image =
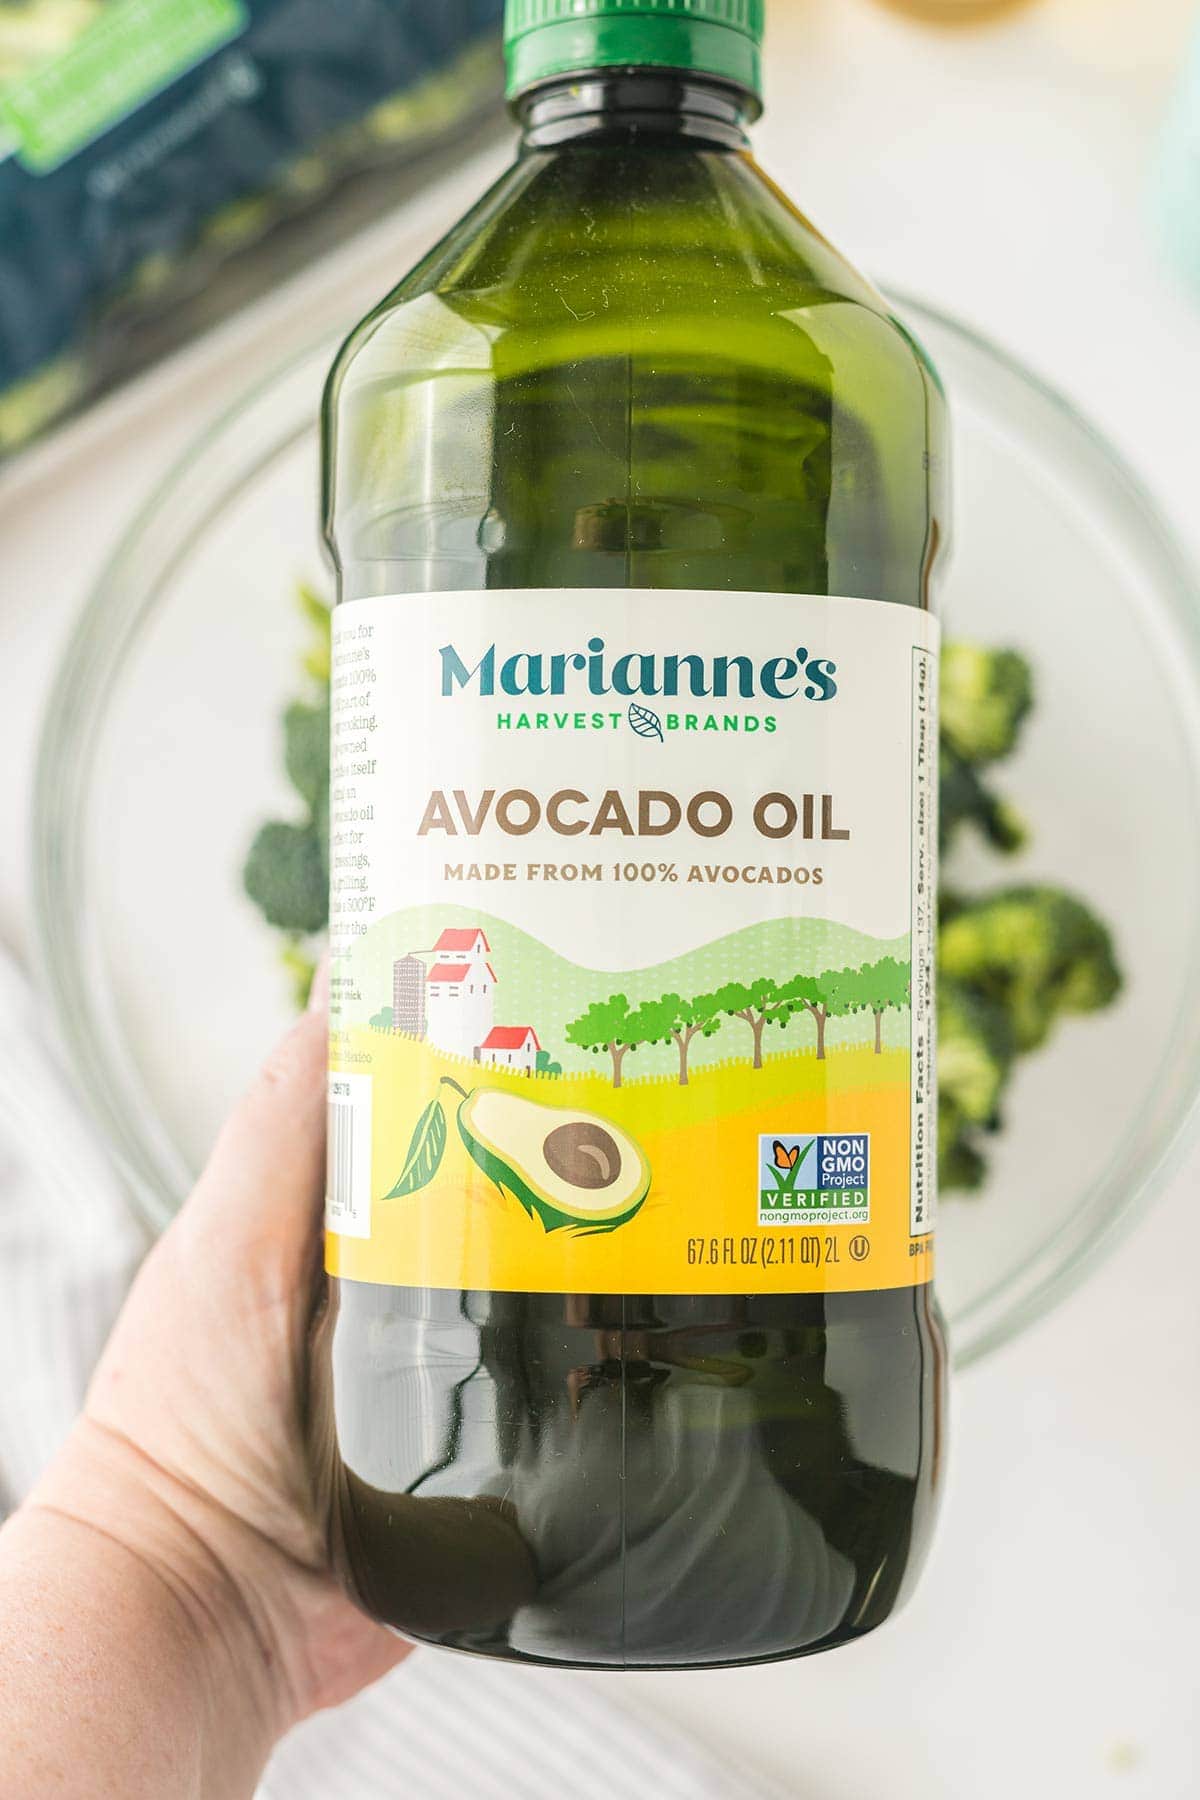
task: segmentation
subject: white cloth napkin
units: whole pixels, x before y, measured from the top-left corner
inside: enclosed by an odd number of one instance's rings
[[[612,1795],[653,1795],[655,1800],[784,1800],[783,1792],[767,1781],[727,1767],[677,1731],[644,1719],[598,1690],[597,1677],[492,1664],[479,1658],[419,1652],[383,1682],[336,1712],[319,1716],[291,1735],[272,1762],[259,1800],[485,1800],[612,1800]],[[0,1516],[26,1492],[67,1434],[87,1379],[147,1242],[39,1029],[39,1005],[20,972],[0,950]]]
[[[79,1407],[87,1379],[147,1243],[126,1206],[119,1186],[38,1030],[39,1009],[32,990],[7,955],[0,951],[0,1513],[6,1510],[30,1488],[63,1439]]]

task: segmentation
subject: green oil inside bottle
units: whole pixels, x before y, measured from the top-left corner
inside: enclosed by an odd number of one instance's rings
[[[753,592],[846,595],[923,609],[945,531],[944,402],[928,363],[882,301],[759,171],[745,142],[754,94],[710,68],[637,67],[628,63],[549,74],[516,97],[522,144],[510,171],[351,335],[330,379],[326,409],[326,526],[345,606],[367,597],[486,589],[501,617],[511,588],[699,588],[729,592],[732,618]],[[885,1621],[915,1579],[930,1535],[943,1456],[944,1345],[931,1286],[841,1294],[559,1295],[414,1289],[334,1280],[314,1348],[313,1445],[338,1569],[365,1607],[398,1629],[436,1643],[513,1659],[620,1668],[706,1666],[794,1656],[847,1642]]]

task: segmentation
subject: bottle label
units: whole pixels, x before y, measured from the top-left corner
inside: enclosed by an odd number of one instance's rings
[[[668,590],[571,589],[444,593],[352,600],[334,613],[331,820],[331,1045],[327,1268],[338,1277],[392,1285],[504,1291],[677,1294],[876,1290],[922,1283],[932,1276],[936,1140],[934,1045],[938,624],[919,609],[858,599]]]

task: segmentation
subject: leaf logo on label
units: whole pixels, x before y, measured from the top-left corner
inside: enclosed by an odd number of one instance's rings
[[[426,1108],[419,1119],[410,1142],[403,1169],[397,1183],[383,1198],[389,1199],[409,1196],[426,1186],[437,1172],[446,1146],[447,1130],[445,1114],[439,1100],[435,1098]]]
[[[628,712],[629,723],[636,734],[644,738],[654,738],[664,742],[662,726],[659,716],[649,708],[631,702]]]

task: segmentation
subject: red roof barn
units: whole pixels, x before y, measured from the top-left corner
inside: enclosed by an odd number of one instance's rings
[[[528,1074],[536,1068],[538,1054],[541,1048],[535,1030],[530,1026],[498,1026],[492,1028],[481,1044],[479,1050],[479,1061],[492,1066],[522,1070]]]
[[[443,930],[433,948],[435,954],[454,953],[477,957],[490,953],[490,946],[486,936],[479,927],[449,928]]]

